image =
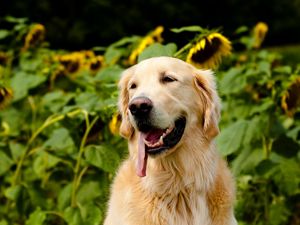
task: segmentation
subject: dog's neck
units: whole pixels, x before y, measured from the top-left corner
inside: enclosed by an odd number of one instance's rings
[[[201,192],[210,188],[215,176],[217,162],[219,158],[212,141],[208,141],[204,139],[199,139],[199,135],[195,133],[195,137],[192,136],[188,138],[172,153],[166,157],[152,158],[148,157],[147,173],[146,177],[141,178],[141,181],[146,190],[157,195],[164,195],[170,193],[178,193],[190,189]]]

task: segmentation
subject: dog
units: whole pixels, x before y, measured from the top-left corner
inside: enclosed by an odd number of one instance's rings
[[[120,93],[119,100],[119,109],[122,116],[122,121],[120,127],[120,134],[128,140],[129,156],[122,164],[119,169],[112,185],[105,225],[237,225],[233,210],[233,205],[235,198],[235,192],[234,181],[225,161],[219,156],[214,143],[214,139],[219,132],[218,125],[220,114],[220,102],[216,89],[213,73],[209,70],[199,70],[179,59],[168,57],[154,57],[143,61],[131,67],[123,72],[119,84]]]

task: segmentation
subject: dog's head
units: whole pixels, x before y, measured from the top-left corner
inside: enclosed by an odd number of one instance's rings
[[[214,78],[211,71],[204,71],[198,70],[192,66],[178,59],[167,57],[158,57],[145,60],[134,66],[126,70],[123,74],[119,84],[120,89],[119,108],[122,115],[122,121],[120,129],[120,134],[132,142],[135,141],[138,146],[138,151],[137,155],[138,161],[137,172],[139,176],[145,176],[147,159],[148,155],[153,157],[157,156],[162,157],[174,152],[177,148],[184,140],[189,138],[189,134],[198,132],[201,137],[209,141],[218,134],[218,123],[220,112],[220,105],[218,96],[216,92]]]

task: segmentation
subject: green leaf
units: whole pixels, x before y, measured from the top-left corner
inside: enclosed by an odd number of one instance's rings
[[[269,215],[268,220],[269,224],[275,225],[279,225],[288,224],[288,220],[291,213],[290,209],[287,206],[285,198],[281,196],[275,196],[274,195],[273,200],[269,206]]]
[[[268,122],[268,117],[264,115],[259,115],[261,116],[256,116],[252,118],[253,119],[248,121],[248,126],[245,135],[244,142],[243,140],[244,145],[250,145],[254,143],[255,141],[260,140],[266,131],[266,129]]]
[[[10,35],[10,32],[7,30],[0,30],[0,40],[4,39]]]
[[[250,29],[246,26],[240,26],[240,27],[236,29],[234,33],[236,34],[240,34],[248,31]]]
[[[290,158],[296,156],[300,148],[300,145],[291,138],[288,137],[284,135],[281,135],[273,142],[272,147],[272,151],[273,151],[282,156]]]
[[[124,52],[124,50],[122,49],[117,48],[113,47],[109,47],[109,49],[108,47],[104,55],[104,56],[106,63],[111,64],[115,64],[122,56]]]
[[[198,26],[186,26],[184,27],[179,28],[175,28],[169,29],[173,32],[176,33],[187,32],[185,31],[190,32],[202,32],[204,29],[202,27]]]
[[[227,127],[222,130],[220,134],[216,139],[218,148],[223,156],[226,156],[231,154],[242,148],[242,147],[244,136],[248,126],[248,122],[244,120],[239,120]]]
[[[291,74],[292,72],[292,70],[291,66],[278,66],[280,67],[275,67],[273,71],[276,73],[285,74]]]
[[[6,189],[4,193],[5,197],[11,200],[16,201],[18,198],[21,192],[22,188],[20,185],[14,185],[16,186],[12,186]]]
[[[59,91],[52,92],[45,94],[42,100],[42,102],[45,108],[49,110],[53,113],[56,113],[60,111],[74,96],[73,94],[69,93],[64,93],[64,92],[59,90]]]
[[[83,222],[81,214],[79,209],[77,208],[69,207],[64,210],[64,219],[67,221],[68,225],[86,225]]]
[[[111,46],[111,47],[108,48],[105,53],[104,57],[107,64],[115,64],[122,56],[124,52],[124,50],[122,49],[116,48]]]
[[[0,225],[9,225],[7,221],[3,219],[3,220],[0,221]]]
[[[102,213],[100,209],[95,205],[93,203],[89,203],[85,205],[79,205],[80,211],[85,225],[99,225],[99,224],[102,219]]]
[[[121,73],[122,73],[124,69],[119,66],[115,65],[108,67],[101,70],[97,73],[95,77],[95,81],[98,81],[108,83],[115,83],[120,79]]]
[[[1,176],[7,172],[13,164],[13,162],[11,158],[7,156],[4,152],[0,150],[0,176]]]
[[[257,167],[256,168],[256,173],[260,174],[262,176],[268,177],[273,173],[274,173],[277,168],[278,164],[271,161],[272,160],[266,159],[262,161],[261,161]]]
[[[69,206],[71,202],[72,188],[72,183],[68,183],[70,184],[65,185],[61,190],[58,195],[58,208],[61,212],[63,210],[68,206]]]
[[[12,23],[24,23],[29,19],[25,18],[18,18],[11,16],[7,16],[3,19],[6,21]]]
[[[34,160],[33,164],[33,168],[36,174],[41,178],[45,176],[48,169],[50,169],[56,166],[61,160],[61,159],[45,151],[40,152],[38,155]]]
[[[236,67],[229,69],[229,71],[225,73],[223,77],[220,81],[219,86],[220,92],[223,94],[228,94],[237,93],[244,89],[247,83],[246,77],[243,72],[244,68],[243,67],[239,67],[235,68]]]
[[[300,165],[299,160],[298,160],[294,158],[290,159],[283,159],[280,164],[279,166],[280,170],[280,173],[276,175],[275,179],[277,184],[280,189],[281,190],[288,195],[291,195],[300,194],[299,186],[300,182]]]
[[[46,200],[45,202],[46,195],[43,189],[38,185],[33,183],[34,184],[28,184],[30,185],[26,186],[27,192],[29,194],[31,206],[32,205],[36,207],[38,206],[42,208],[45,208],[47,204]]]
[[[253,173],[255,172],[255,168],[260,162],[264,160],[264,155],[262,149],[256,148],[258,149],[253,149],[253,147],[252,146],[248,146],[243,149],[232,162],[232,170],[235,175],[238,175],[242,173],[246,174]]]
[[[10,141],[9,144],[10,151],[13,159],[15,161],[17,161],[22,154],[26,151],[26,147],[25,146],[21,144],[16,142]]]
[[[80,205],[79,203],[78,208],[76,208],[68,207],[64,212],[64,218],[68,223],[68,225],[99,225],[102,219],[102,213],[100,209],[95,205],[92,203],[90,203],[85,205]]]
[[[269,77],[271,74],[271,64],[269,62],[265,61],[261,61],[259,62],[258,63],[258,67],[259,71],[260,71],[268,75]]]
[[[14,96],[13,101],[17,101],[27,96],[29,90],[38,86],[44,82],[46,81],[47,77],[45,76],[31,74],[20,71],[21,72],[17,72],[15,76],[11,79],[11,86],[13,90]]]
[[[85,156],[86,160],[88,163],[101,169],[108,172],[114,172],[116,169],[118,165],[120,160],[119,156],[114,150],[111,146],[102,146],[90,145],[86,147],[85,152]]]
[[[86,110],[86,111],[90,112],[95,111],[98,105],[101,100],[100,95],[99,97],[96,93],[90,92],[81,92],[77,97],[76,95],[75,100],[77,107],[79,107]]]
[[[139,62],[152,57],[165,56],[173,56],[175,53],[177,49],[177,48],[176,44],[172,43],[170,43],[166,45],[158,44],[160,43],[155,43],[146,48],[138,57],[138,62]]]
[[[272,109],[273,105],[274,107],[274,102],[269,98],[265,98],[267,99],[263,99],[260,103],[261,104],[252,105],[251,109],[250,114],[251,115],[258,113],[262,113],[262,114],[268,110]]]
[[[297,137],[300,137],[298,136],[300,133],[300,126],[297,126],[289,130],[286,134],[287,136],[291,138],[295,141],[297,141]]]
[[[48,140],[46,140],[43,146],[45,148],[51,149],[51,150],[55,151],[55,154],[62,155],[68,155],[73,154],[76,148],[73,140],[70,135],[69,131],[65,128],[57,128],[59,129],[55,129],[51,134]]]
[[[1,119],[7,123],[9,127],[9,135],[12,136],[18,136],[20,133],[21,132],[26,129],[26,124],[24,124],[25,116],[25,115],[24,111],[17,110],[16,108],[12,107],[8,107],[8,108],[2,111],[0,111],[0,115]]]
[[[77,199],[80,204],[85,204],[91,202],[93,202],[94,199],[100,196],[101,196],[102,191],[99,182],[91,181],[88,182],[81,185],[79,191],[78,189]]]
[[[132,36],[130,37],[125,37],[110,45],[111,46],[115,47],[119,47],[130,44],[134,43],[140,40],[141,38],[138,36]]]
[[[43,225],[45,220],[46,220],[46,213],[40,210],[42,209],[38,208],[32,213],[31,213],[29,218],[26,222],[26,225]]]

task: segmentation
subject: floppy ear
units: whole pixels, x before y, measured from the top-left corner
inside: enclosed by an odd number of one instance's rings
[[[216,85],[214,77],[213,72],[209,70],[197,70],[194,74],[196,87],[197,91],[199,94],[202,101],[201,102],[203,109],[203,130],[206,137],[210,139],[218,135],[219,131],[218,124],[220,117],[220,100],[217,93],[216,89]]]
[[[121,78],[119,82],[119,100],[118,104],[119,110],[121,114],[122,119],[120,127],[120,135],[127,139],[131,137],[134,131],[134,127],[130,124],[128,116],[128,115],[129,94],[127,88],[129,80],[133,72],[134,68],[135,67],[130,67],[130,68],[126,70],[122,73]]]

